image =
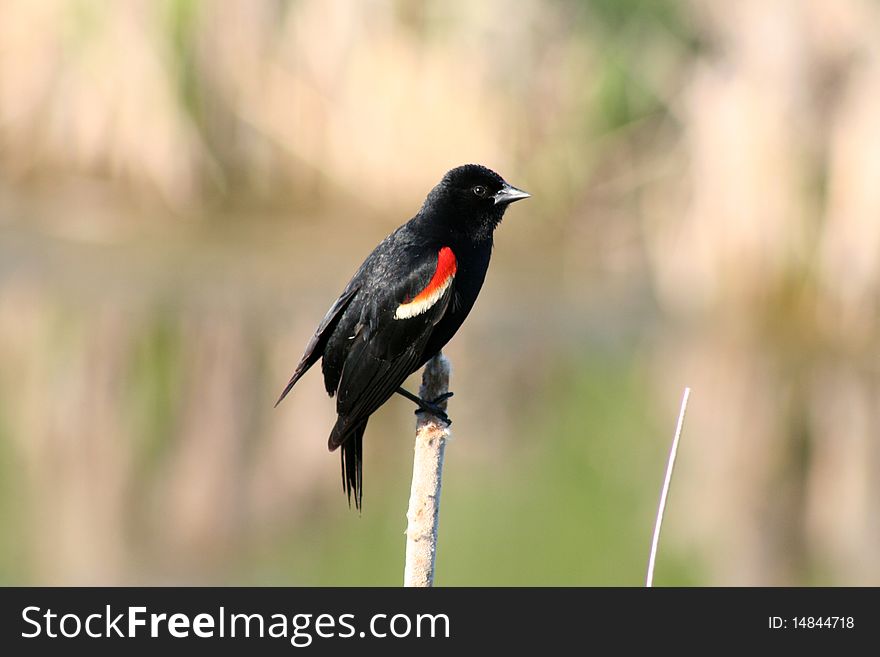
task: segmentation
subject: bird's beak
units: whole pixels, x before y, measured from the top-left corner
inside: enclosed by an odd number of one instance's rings
[[[505,184],[493,197],[495,205],[502,205],[507,204],[530,197],[530,194],[526,192],[505,183]]]

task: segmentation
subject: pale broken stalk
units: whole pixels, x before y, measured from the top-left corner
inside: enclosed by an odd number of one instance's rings
[[[406,552],[404,587],[433,587],[436,556],[442,474],[446,443],[451,434],[448,426],[442,420],[428,413],[419,413],[416,428],[412,485],[407,515]],[[439,354],[426,363],[420,393],[422,399],[431,400],[439,398],[448,391],[451,366],[446,356]],[[446,402],[439,405],[445,410]]]

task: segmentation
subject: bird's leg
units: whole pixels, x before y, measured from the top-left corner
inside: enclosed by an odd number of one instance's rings
[[[413,402],[419,407],[416,413],[427,412],[437,417],[449,426],[452,422],[444,410],[438,405],[453,396],[454,392],[448,392],[431,401],[425,400],[399,386],[396,392]]]

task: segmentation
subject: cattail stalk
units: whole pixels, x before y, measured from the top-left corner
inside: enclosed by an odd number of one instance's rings
[[[412,485],[407,515],[406,552],[404,587],[433,587],[436,556],[442,474],[446,443],[450,436],[449,427],[440,419],[428,413],[419,413],[417,419]],[[445,356],[439,354],[425,365],[420,393],[422,399],[435,400],[448,392],[451,365]],[[439,405],[445,410],[446,401]]]

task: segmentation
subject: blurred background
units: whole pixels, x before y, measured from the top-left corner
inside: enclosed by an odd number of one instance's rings
[[[338,455],[325,450],[335,413],[315,369],[278,409],[271,408],[319,320],[368,251],[413,213],[446,169],[472,160],[492,167],[534,197],[511,208],[498,232],[493,265],[475,311],[446,351],[453,364],[453,440],[447,452],[437,576],[439,585],[638,585],[643,582],[657,501],[683,387],[693,388],[656,574],[657,585],[879,585],[880,581],[880,52],[880,4],[871,0],[602,0],[369,1],[5,0],[0,3],[0,582],[7,584],[161,584],[398,585],[401,581],[414,426],[413,406],[395,398],[374,417],[366,437],[365,511],[350,511],[340,490]]]

